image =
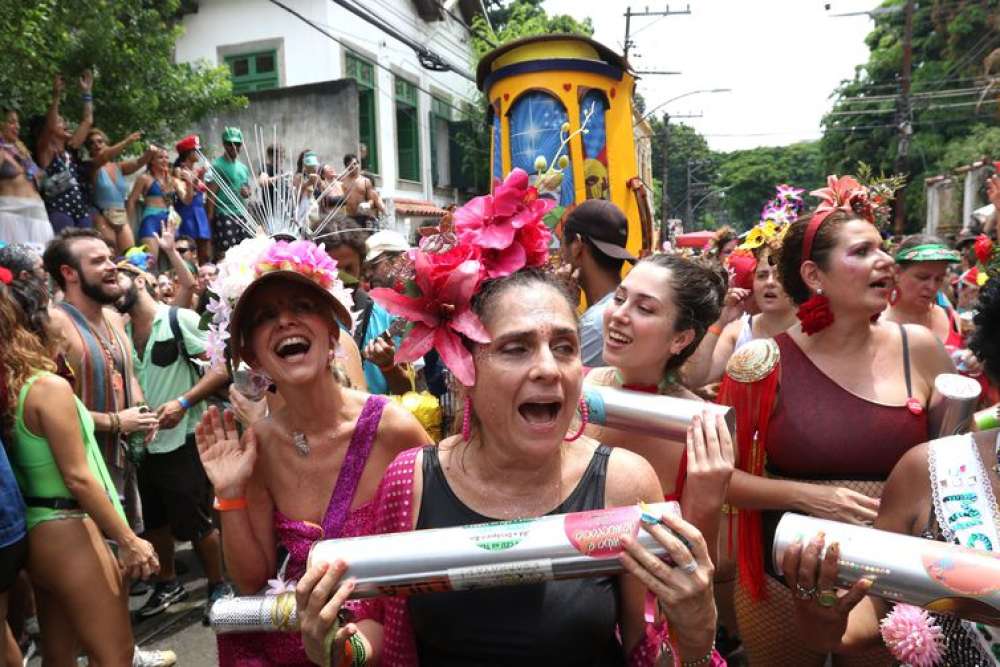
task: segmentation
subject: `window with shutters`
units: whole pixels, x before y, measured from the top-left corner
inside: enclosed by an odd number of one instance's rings
[[[432,184],[436,187],[449,187],[453,185],[451,182],[450,151],[449,143],[451,127],[452,107],[450,103],[438,97],[432,97],[429,117]]]
[[[415,85],[397,76],[395,82],[396,128],[396,140],[398,172],[398,177],[404,180],[421,181],[419,146],[420,142],[417,97],[417,90]]]
[[[376,84],[374,68],[374,64],[351,52],[347,52],[345,56],[345,73],[347,77],[355,79],[358,89],[359,128],[358,135],[358,140],[367,150],[367,154],[364,150],[360,156],[363,169],[373,173],[379,173],[377,133],[376,112]]]
[[[276,50],[226,56],[225,63],[229,67],[235,93],[244,93],[275,88],[279,87],[279,76]]]

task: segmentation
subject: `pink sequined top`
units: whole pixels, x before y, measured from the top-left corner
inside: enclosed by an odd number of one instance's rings
[[[366,402],[359,418],[321,526],[311,522],[288,518],[275,508],[274,527],[278,540],[288,552],[289,556],[283,577],[286,582],[296,581],[304,574],[307,557],[313,543],[322,539],[342,538],[373,534],[375,527],[375,500],[370,500],[350,510],[358,484],[374,441],[380,419],[387,400],[384,396],[371,395]],[[295,633],[234,633],[217,636],[219,664],[224,667],[306,666],[311,664],[304,651],[300,634]]]

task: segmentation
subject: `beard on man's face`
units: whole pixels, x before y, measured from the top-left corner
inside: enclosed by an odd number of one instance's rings
[[[122,296],[122,291],[116,280],[114,283],[105,283],[103,274],[98,280],[92,280],[80,272],[80,282],[81,290],[85,296],[102,305],[108,305],[112,304]]]
[[[121,297],[114,302],[115,307],[118,312],[122,314],[126,314],[130,313],[138,298],[138,287],[133,281],[128,287],[123,290]]]

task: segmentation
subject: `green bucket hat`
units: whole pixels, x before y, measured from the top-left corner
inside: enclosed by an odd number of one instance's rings
[[[222,136],[222,141],[226,143],[243,144],[243,136],[241,130],[236,127],[225,127]]]
[[[957,263],[961,261],[960,253],[958,251],[941,244],[931,243],[916,246],[899,251],[894,258],[897,263],[901,263],[905,262],[909,263],[918,262],[941,261],[952,263]]]

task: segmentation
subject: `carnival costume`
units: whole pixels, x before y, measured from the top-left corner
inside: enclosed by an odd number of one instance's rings
[[[582,582],[556,581],[488,591],[442,593],[426,599],[390,597],[361,602],[360,618],[371,618],[383,624],[382,664],[404,667],[424,662],[442,664],[479,662],[486,656],[493,660],[537,660],[543,653],[557,664],[583,651],[589,659],[605,664],[653,665],[666,635],[663,627],[651,627],[626,661],[617,636],[615,620],[603,609],[577,609],[569,615],[577,623],[573,632],[548,632],[552,625],[569,631],[568,618],[556,623],[550,616],[501,619],[513,609],[539,609],[538,600],[584,598],[593,600],[617,598],[617,582],[605,577]],[[528,174],[517,168],[488,195],[474,199],[454,213],[454,229],[426,239],[413,253],[414,277],[401,292],[384,288],[373,290],[371,295],[391,312],[409,319],[411,328],[396,354],[396,363],[414,360],[434,346],[457,380],[467,387],[475,385],[475,366],[464,339],[486,344],[490,336],[471,307],[472,298],[487,279],[506,277],[523,268],[540,267],[547,262],[550,233],[541,220],[553,204],[528,185]],[[413,531],[415,516],[420,517],[416,529],[461,525],[488,520],[458,501],[440,469],[435,452],[423,448],[423,493],[418,507],[413,501],[415,462],[421,447],[401,453],[387,470],[376,498],[377,533]],[[602,508],[607,448],[600,447],[576,489],[555,512]],[[429,628],[444,615],[455,621],[450,640]],[[588,627],[587,641],[580,641],[579,621]],[[531,635],[517,642],[512,635],[531,629]],[[468,415],[463,426],[463,437],[469,439]],[[716,652],[712,664],[725,664]],[[599,662],[604,655],[612,662]]]
[[[27,507],[26,514],[27,527],[29,531],[41,523],[54,520],[71,519],[81,519],[87,516],[66,486],[62,475],[53,456],[49,442],[45,438],[31,432],[24,422],[24,405],[32,385],[48,373],[40,372],[32,376],[20,389],[13,428],[14,444],[10,453],[10,461]],[[117,513],[124,519],[125,514],[94,435],[94,423],[91,414],[79,399],[73,396],[83,444],[85,458],[90,472],[101,486]]]
[[[847,488],[878,498],[884,482],[902,453],[928,439],[927,412],[913,397],[903,406],[887,406],[863,399],[842,388],[820,370],[786,333],[775,338],[755,340],[739,349],[729,360],[718,401],[737,410],[737,439],[739,468],[749,474]],[[741,585],[736,589],[736,604],[740,630],[751,664],[823,664],[823,657],[801,645],[793,623],[794,609],[790,592],[768,572],[774,572],[765,560],[781,511],[763,512],[738,509],[738,542]],[[896,180],[881,181],[867,189],[852,177],[830,177],[827,188],[810,193],[822,199],[806,227],[802,261],[809,259],[816,233],[828,216],[838,210],[846,211],[876,224],[876,214],[883,215]],[[807,336],[831,324],[833,315],[824,295],[815,295],[801,305],[797,313]],[[850,657],[851,665],[886,664],[888,658],[882,651]],[[912,397],[908,345],[903,328],[902,374],[907,384],[907,395]]]

